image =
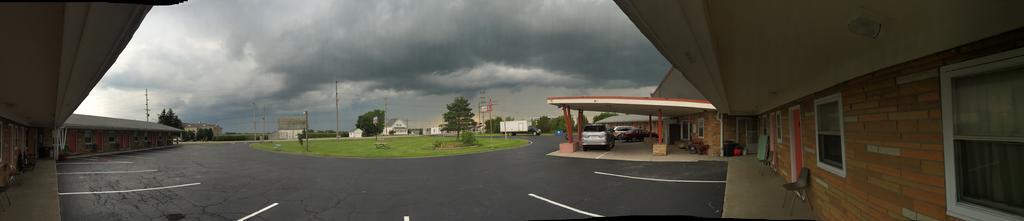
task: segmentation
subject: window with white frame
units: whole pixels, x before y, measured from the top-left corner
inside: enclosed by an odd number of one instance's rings
[[[842,111],[841,104],[841,94],[837,93],[829,96],[817,99],[814,103],[815,109],[817,155],[818,167],[837,175],[845,177],[846,172],[845,147],[843,133]]]
[[[704,118],[698,118],[697,125],[697,133],[698,137],[702,138],[704,137],[705,123]]]
[[[93,142],[93,140],[92,131],[85,131],[83,136],[84,142],[84,143],[88,144],[92,144]]]
[[[782,127],[783,123],[782,119],[782,115],[781,111],[777,111],[775,114],[775,119],[776,125],[775,123],[776,129],[775,127],[776,135],[776,142],[780,144],[784,143],[783,142],[782,135]]]
[[[965,219],[990,220],[1024,220],[1024,177],[1020,174],[1024,165],[1024,48],[943,67],[941,77],[942,109],[947,209],[952,215]]]

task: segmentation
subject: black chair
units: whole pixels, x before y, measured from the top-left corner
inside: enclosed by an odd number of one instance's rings
[[[7,191],[13,184],[14,180],[14,176],[9,176],[6,186],[0,187],[0,195],[6,199],[8,207],[12,205],[11,202],[9,195],[8,195]]]
[[[771,162],[772,156],[772,151],[766,149],[765,152],[765,158],[763,159],[759,159],[760,163],[764,166],[764,170],[761,171],[760,175],[763,176],[765,171],[771,172],[774,173],[774,168]]]
[[[803,201],[807,202],[809,207],[810,205],[813,210],[813,208],[810,203],[807,199],[807,191],[806,191],[809,187],[809,169],[804,166],[801,170],[800,174],[795,182],[783,184],[783,187],[786,191],[784,197],[782,206],[785,207],[788,196],[790,192],[794,193],[790,209],[790,216],[793,212],[793,207],[795,207],[795,200],[799,197]]]

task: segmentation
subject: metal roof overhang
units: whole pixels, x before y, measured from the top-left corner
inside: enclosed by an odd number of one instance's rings
[[[615,0],[618,6],[654,46],[700,93],[714,104],[720,112],[738,115],[758,114],[865,74],[982,39],[1024,27],[1024,15],[1019,9],[1024,7],[1024,1],[999,1],[982,3],[974,1],[786,1],[694,0],[681,1],[663,0]],[[848,28],[855,18],[879,21],[881,31],[873,37],[855,34]],[[654,97],[680,98],[670,88],[683,87],[683,84],[669,83],[660,85]]]
[[[135,32],[152,6],[136,4],[88,3],[5,3],[0,6],[0,28],[4,34],[0,35],[0,82],[0,116],[32,127],[55,127],[61,125],[72,114],[115,61]]]
[[[610,112],[631,114],[658,116],[660,110],[662,115],[667,117],[682,116],[702,112],[708,110],[715,110],[715,107],[709,102],[705,100],[661,98],[643,97],[615,96],[571,96],[567,97],[549,97],[546,103],[564,108],[566,106],[572,109],[588,111]]]

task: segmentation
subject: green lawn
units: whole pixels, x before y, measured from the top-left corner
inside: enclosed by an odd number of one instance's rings
[[[437,140],[452,141],[454,137],[417,136],[417,137],[382,138],[389,148],[381,149],[376,148],[376,142],[373,138],[365,139],[344,139],[340,141],[332,140],[311,140],[310,151],[306,152],[304,147],[300,146],[298,142],[294,141],[254,144],[253,148],[270,151],[322,156],[373,158],[397,158],[420,157],[442,156],[484,152],[524,146],[528,141],[520,139],[478,138],[481,145],[444,150],[435,150],[432,143]],[[280,149],[275,150],[275,144],[280,144]]]

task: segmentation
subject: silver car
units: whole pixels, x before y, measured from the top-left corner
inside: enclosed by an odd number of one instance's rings
[[[612,133],[605,125],[601,124],[591,124],[584,126],[581,141],[581,147],[583,151],[587,151],[591,147],[596,146],[600,146],[607,150],[609,150],[614,147],[615,143],[615,138]]]

